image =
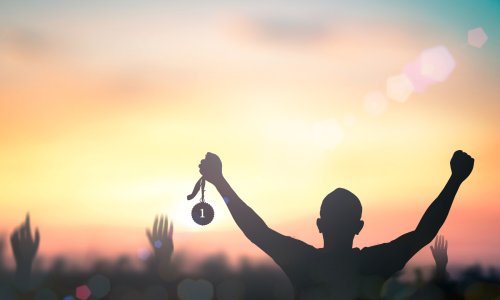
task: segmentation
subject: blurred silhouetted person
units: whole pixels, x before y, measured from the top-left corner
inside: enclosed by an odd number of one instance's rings
[[[11,243],[12,251],[14,255],[16,263],[16,272],[14,284],[19,291],[24,292],[28,291],[30,287],[31,268],[39,246],[40,240],[40,235],[37,227],[35,231],[35,237],[33,238],[31,231],[29,214],[27,214],[25,222],[15,229],[11,236]]]
[[[208,153],[199,166],[203,179],[213,183],[226,203],[233,218],[246,237],[271,257],[284,271],[294,287],[297,299],[343,299],[368,298],[380,294],[376,292],[372,295],[363,294],[369,292],[364,286],[381,286],[384,280],[403,268],[408,261],[421,249],[431,242],[437,234],[447,217],[456,194],[461,184],[470,175],[475,160],[462,151],[456,151],[451,160],[451,176],[441,193],[432,203],[424,214],[415,230],[407,233],[388,243],[362,248],[353,248],[353,238],[359,234],[363,227],[361,202],[355,195],[346,189],[338,188],[325,197],[320,208],[320,217],[316,221],[319,232],[323,234],[324,247],[319,249],[291,237],[285,236],[269,228],[261,218],[247,205],[236,194],[223,176],[221,159],[214,154]]]
[[[435,240],[434,248],[431,244],[430,248],[433,256],[436,263],[436,270],[435,274],[434,281],[439,282],[444,282],[446,279],[446,268],[448,261],[447,249],[448,247],[448,241],[444,239],[444,236],[437,236]]]
[[[171,258],[173,253],[174,247],[172,239],[173,235],[173,224],[171,223],[169,229],[168,222],[168,217],[161,215],[159,225],[158,222],[158,216],[156,216],[154,221],[152,234],[149,228],[146,230],[148,238],[154,250],[155,254],[155,259],[158,270],[159,277],[165,278],[167,273],[170,267]]]

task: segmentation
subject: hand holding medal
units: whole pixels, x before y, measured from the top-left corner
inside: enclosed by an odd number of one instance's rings
[[[208,152],[205,159],[201,161],[199,166],[201,175],[203,177],[199,179],[194,188],[192,194],[187,196],[188,200],[194,199],[201,187],[202,195],[199,203],[194,206],[192,212],[192,217],[195,222],[200,225],[204,226],[210,223],[213,219],[214,215],[214,211],[211,205],[205,202],[204,195],[205,180],[212,183],[222,178],[222,164],[218,156],[209,152]]]

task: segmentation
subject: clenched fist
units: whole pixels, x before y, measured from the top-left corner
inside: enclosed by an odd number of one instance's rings
[[[463,181],[469,176],[472,171],[474,164],[474,159],[466,153],[458,149],[454,154],[451,160],[450,164],[452,172],[452,176],[462,181]]]
[[[212,153],[208,152],[206,155],[205,159],[203,159],[199,165],[200,172],[205,180],[215,185],[215,184],[223,179],[222,170],[222,164],[220,158],[216,155]]]

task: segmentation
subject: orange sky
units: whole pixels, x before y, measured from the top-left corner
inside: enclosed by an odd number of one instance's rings
[[[0,50],[0,229],[8,235],[23,219],[28,210],[42,234],[40,254],[48,258],[60,254],[85,259],[94,256],[113,257],[124,252],[135,256],[136,249],[147,245],[145,231],[158,213],[168,213],[175,222],[176,249],[186,251],[199,259],[223,250],[235,260],[241,255],[262,259],[263,253],[243,238],[213,187],[207,189],[207,199],[215,208],[216,220],[206,228],[199,228],[192,222],[189,211],[194,204],[185,200],[199,176],[197,165],[208,150],[221,156],[225,175],[242,199],[255,209],[272,228],[320,247],[321,237],[314,226],[323,197],[338,186],[349,189],[362,200],[365,227],[354,245],[360,247],[386,242],[414,229],[426,208],[439,193],[450,175],[449,162],[454,150],[462,149],[476,159],[475,170],[460,190],[449,217],[441,232],[450,242],[450,262],[497,264],[499,192],[499,114],[498,57],[492,46],[479,49],[470,46],[447,25],[436,31],[418,29],[418,20],[407,23],[399,19],[369,18],[365,20],[327,18],[311,7],[311,11],[262,10],[263,17],[291,20],[305,29],[279,35],[252,13],[240,9],[184,10],[180,16],[150,12],[141,16],[124,12],[91,17],[91,23],[82,16],[62,15],[54,20],[42,14],[35,20],[20,19],[0,24],[0,37],[5,44]],[[423,49],[444,44],[456,59],[457,67],[446,81],[432,86],[424,94],[412,94],[405,104],[390,100],[387,110],[379,117],[371,116],[363,110],[363,96],[374,90],[385,92],[386,78],[399,74],[403,65],[414,60]],[[336,118],[346,135],[333,151],[319,148],[312,142],[314,122]],[[417,255],[415,262],[429,264],[432,258],[428,249]],[[357,117],[353,127],[346,126],[342,121],[348,113]]]

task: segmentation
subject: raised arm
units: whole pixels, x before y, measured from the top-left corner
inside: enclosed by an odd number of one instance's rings
[[[269,228],[262,219],[257,214],[257,213],[241,200],[223,176],[222,173],[222,163],[218,156],[209,152],[204,160],[202,160],[199,166],[203,178],[214,185],[224,200],[232,216],[236,223],[248,239],[259,246],[262,241],[268,241],[271,239],[282,235]]]
[[[446,220],[450,209],[456,194],[461,184],[470,174],[473,168],[474,160],[468,155],[461,151],[456,151],[451,160],[451,166],[452,174],[446,185],[442,191],[429,207],[423,216],[415,230],[407,233],[394,240],[389,243],[376,246],[367,249],[373,252],[375,256],[381,254],[381,258],[373,261],[373,265],[384,265],[381,268],[387,271],[386,275],[391,276],[396,270],[401,270],[410,259],[419,251],[433,240]]]
[[[474,163],[474,159],[467,154],[459,150],[454,153],[450,163],[452,174],[446,185],[442,191],[429,207],[420,221],[415,231],[415,236],[417,244],[421,248],[430,243],[435,237],[444,223],[447,217],[456,194],[463,181],[469,176],[472,171]]]

